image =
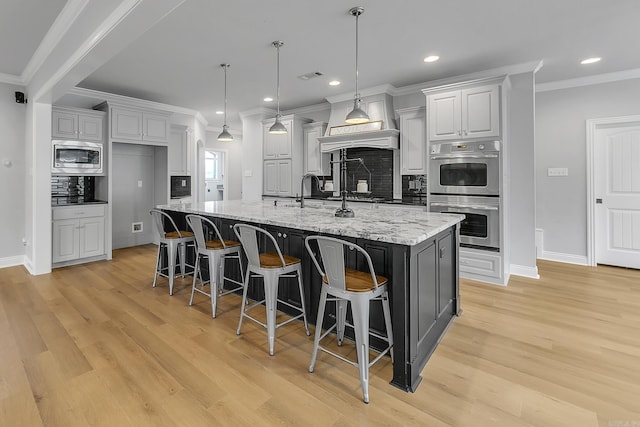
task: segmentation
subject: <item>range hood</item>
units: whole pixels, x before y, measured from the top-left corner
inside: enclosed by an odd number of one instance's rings
[[[349,111],[353,108],[353,98],[346,99],[336,99],[326,98],[331,104],[330,117],[325,136],[318,138],[321,152],[325,153],[348,148],[373,148],[399,150],[399,133],[396,124],[393,106],[393,98],[389,93],[384,92],[363,97],[361,107],[369,115],[371,122],[381,121],[380,130],[365,130],[369,126],[359,125],[346,125],[344,120]],[[331,129],[334,128],[333,135]]]

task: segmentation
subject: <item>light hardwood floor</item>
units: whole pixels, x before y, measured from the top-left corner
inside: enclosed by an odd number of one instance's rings
[[[233,295],[220,299],[217,319],[211,319],[207,297],[196,295],[198,304],[188,308],[190,280],[178,280],[174,297],[168,295],[166,279],[151,287],[155,257],[154,245],[114,251],[114,260],[58,269],[49,275],[31,276],[21,267],[0,269],[0,426],[158,426],[267,425],[342,426],[353,425],[492,426],[640,426],[640,272],[609,267],[592,268],[539,261],[540,281],[514,277],[506,288],[462,280],[462,316],[455,321],[423,371],[423,381],[416,393],[405,393],[390,386],[391,364],[387,357],[371,369],[370,405],[362,403],[357,370],[321,352],[314,374],[307,373],[312,344],[298,321],[277,330],[275,357],[268,356],[265,331],[246,321],[241,336],[235,336],[241,298]]]

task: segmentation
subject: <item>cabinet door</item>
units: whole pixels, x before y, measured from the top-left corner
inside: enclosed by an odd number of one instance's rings
[[[78,139],[78,115],[66,112],[58,111],[52,111],[52,138]]]
[[[433,141],[459,139],[462,135],[461,126],[461,91],[454,91],[429,96],[428,113],[429,120],[428,124],[429,140]]]
[[[80,230],[79,237],[79,256],[80,258],[97,256],[105,254],[104,235],[104,217],[91,217],[89,218],[84,218],[79,220],[79,226]]]
[[[317,175],[326,176],[331,174],[330,169],[330,153],[321,153],[320,148],[320,144],[317,138],[323,136],[325,126],[322,122],[318,124],[305,125],[303,138],[304,142],[304,173],[312,173]]]
[[[401,147],[401,174],[405,175],[418,174],[426,174],[426,141],[425,114],[423,108],[415,112],[400,115]]]
[[[151,113],[143,113],[143,140],[155,142],[169,142],[169,122],[167,116]]]
[[[292,142],[293,138],[292,134],[293,126],[292,127],[293,121],[290,119],[286,120],[282,120],[283,125],[287,128],[287,134],[270,134],[268,131],[273,123],[269,123],[263,126],[263,159],[291,158],[292,154]]]
[[[142,140],[143,129],[142,128],[142,112],[118,108],[113,108],[112,111],[111,138],[116,140],[120,139],[129,140]]]
[[[264,162],[263,169],[263,193],[266,195],[278,195],[278,171],[277,162],[273,160],[269,160]]]
[[[52,262],[56,263],[76,259],[79,257],[79,243],[78,239],[79,231],[79,221],[74,219],[65,220],[53,221],[52,250]]]
[[[82,140],[97,141],[102,141],[103,139],[102,131],[103,127],[103,118],[94,116],[80,114],[78,117],[79,134],[78,138]]]
[[[495,85],[466,89],[462,90],[462,130],[464,138],[475,138],[498,137],[500,134],[500,112],[499,87]]]
[[[171,129],[170,134],[171,135],[168,146],[168,162],[170,175],[187,175],[187,143],[186,132],[180,129]]]
[[[292,184],[292,160],[277,160],[277,177],[278,181],[277,186],[277,194],[281,196],[289,196],[293,195]]]

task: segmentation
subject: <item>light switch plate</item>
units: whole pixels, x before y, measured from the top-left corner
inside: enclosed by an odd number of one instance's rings
[[[142,180],[138,180],[137,183],[138,184],[138,188],[142,188],[143,184],[143,181]]]
[[[568,168],[548,168],[548,176],[551,177],[568,176]]]
[[[252,170],[245,170],[244,172],[244,176],[247,177],[251,177],[252,175]]]

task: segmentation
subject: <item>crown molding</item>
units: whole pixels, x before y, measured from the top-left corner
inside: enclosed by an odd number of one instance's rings
[[[289,115],[291,114],[300,115],[318,112],[331,109],[330,103],[326,102],[321,103],[307,106],[288,110],[281,112],[283,116],[284,115]]]
[[[538,61],[533,61],[525,63],[510,65],[468,74],[415,84],[396,89],[394,96],[398,96],[419,93],[424,89],[428,89],[440,86],[444,86],[468,81],[488,79],[506,75],[523,74],[521,73],[531,72],[535,73],[541,69],[543,65],[543,60]]]
[[[22,86],[26,86],[24,82],[20,76],[12,75],[10,74],[0,73],[0,83],[4,83],[14,85]]]
[[[269,116],[274,116],[278,112],[270,108],[262,107],[256,107],[256,108],[240,112],[239,113],[240,118],[243,120],[246,118],[254,116],[263,116],[260,118],[266,118]]]
[[[49,29],[25,68],[21,76],[23,81],[28,84],[34,76],[37,71],[43,64],[48,56],[61,41],[63,37],[74,22],[89,2],[89,0],[69,0],[66,4]]]
[[[536,84],[535,89],[536,92],[542,92],[573,88],[577,87],[594,85],[598,84],[609,83],[626,80],[640,78],[640,68],[616,72],[608,73],[558,81]]]
[[[199,111],[183,107],[136,98],[120,95],[90,89],[75,87],[66,94],[88,98],[94,98],[103,102],[103,101],[115,103],[126,104],[130,106],[145,109],[159,110],[168,111],[174,113],[183,114],[193,116],[206,126],[208,123]]]
[[[397,89],[390,84],[384,84],[360,90],[360,97],[364,97],[373,95],[377,95],[381,93],[385,93],[395,97]],[[354,95],[353,91],[348,93],[345,93],[329,96],[325,98],[328,102],[332,104],[334,103],[352,100],[354,99]]]

